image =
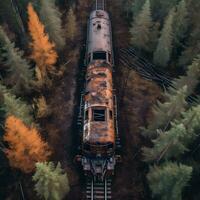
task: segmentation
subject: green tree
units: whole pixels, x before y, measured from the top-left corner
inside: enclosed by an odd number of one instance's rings
[[[7,0],[2,0],[4,1],[0,1],[0,20],[1,24],[4,23],[10,24],[9,25],[12,31],[18,34],[22,34],[24,32],[24,28],[22,22],[21,24],[21,19],[19,15],[19,13],[17,13],[13,4],[13,1]]]
[[[144,147],[143,148],[144,161],[149,162],[155,161],[158,162],[162,159],[167,159],[175,157],[175,158],[186,152],[188,150],[185,145],[181,142],[181,139],[187,135],[187,131],[184,125],[183,124],[179,124],[177,125],[173,125],[173,126],[169,131],[165,132],[159,131],[159,136],[154,140],[152,140],[153,144],[153,146],[152,148]]]
[[[177,5],[177,3],[181,0],[171,0],[167,1],[159,0],[151,0],[151,4],[152,10],[154,20],[158,20],[162,22],[168,14],[171,9]]]
[[[25,123],[29,125],[30,125],[33,123],[33,119],[31,114],[32,112],[32,110],[30,106],[29,106],[19,98],[12,94],[10,90],[9,90],[4,86],[1,83],[0,85],[0,92],[3,98],[3,106],[2,106],[4,109],[7,117],[11,115],[12,115],[20,119]]]
[[[184,188],[188,183],[191,177],[192,171],[192,167],[191,167],[185,165],[169,162],[167,162],[160,166],[156,166],[150,167],[150,170],[147,176],[148,182],[149,182],[149,186],[152,192],[152,197],[156,197],[160,200],[182,200],[182,191]]]
[[[186,46],[180,58],[179,63],[181,65],[187,65],[192,63],[193,59],[199,55],[200,53],[200,28],[199,24],[200,12],[199,13],[200,7],[200,1],[196,0],[189,0],[191,1],[187,1],[187,7],[189,15],[188,16],[189,30],[189,34],[188,34],[186,39],[185,46]]]
[[[51,41],[55,42],[56,46],[57,49],[60,50],[65,46],[65,43],[64,32],[62,28],[61,15],[60,11],[58,9],[55,4],[55,0],[40,0],[41,4],[40,14],[41,20],[45,26],[46,31],[49,35]]]
[[[177,91],[173,89],[174,90],[174,94],[172,96],[169,92],[165,92],[165,97],[166,99],[164,103],[162,103],[159,101],[158,100],[157,105],[154,106],[153,111],[154,116],[152,121],[150,122],[148,127],[146,128],[148,129],[143,129],[143,135],[147,137],[151,137],[153,138],[157,136],[157,130],[159,129],[164,131],[168,129],[170,125],[170,122],[179,117],[184,110],[185,112],[185,109],[187,105],[186,99],[187,95],[187,86],[184,86],[184,87],[178,90]]]
[[[182,113],[182,118],[173,122],[171,126],[173,126],[168,131],[164,132],[160,131],[158,137],[154,140],[152,140],[153,144],[152,148],[143,147],[144,160],[149,162],[152,161],[159,161],[162,159],[178,158],[184,153],[188,150],[189,146],[196,138],[199,133],[195,131],[200,129],[200,105],[193,107],[186,112]]]
[[[69,189],[69,184],[67,176],[61,168],[61,166],[59,162],[55,168],[55,165],[51,162],[47,163],[47,162],[44,163],[37,163],[36,166],[36,171],[34,177],[33,175],[33,180],[36,182],[35,187],[36,193],[37,191],[38,196],[42,197],[46,200],[59,200],[63,199],[68,192],[69,192],[70,188]]]
[[[159,66],[166,67],[168,63],[170,60],[172,50],[173,32],[173,25],[174,15],[175,13],[173,8],[169,13],[169,14],[166,19],[160,36],[156,50],[154,53],[154,63]]]
[[[139,49],[150,50],[149,44],[150,42],[151,36],[151,32],[153,25],[152,19],[151,17],[150,2],[151,1],[147,0],[146,1],[140,13],[136,16],[133,25],[132,23],[132,27],[130,30],[131,36],[131,44]]]
[[[181,0],[177,6],[176,8],[176,12],[175,14],[173,27],[174,31],[174,39],[176,46],[177,47],[181,46],[180,45],[181,40],[184,38],[188,27],[188,13],[186,4],[185,0]]]
[[[186,74],[186,75],[181,76],[173,81],[173,87],[177,90],[181,89],[184,85],[187,85],[187,96],[191,95],[193,93],[197,86],[199,82],[200,78],[200,55],[195,59],[194,59],[192,64],[189,66],[188,67]],[[170,89],[170,92],[173,93],[174,93],[175,90]]]
[[[135,1],[131,0],[133,1],[128,4],[128,3],[125,4],[127,9],[131,9],[132,12],[134,16],[136,16],[141,12],[143,5],[144,7],[145,1],[146,0],[133,0]]]
[[[18,95],[23,94],[31,90],[31,84],[33,80],[33,72],[29,65],[29,64],[26,59],[23,58],[23,51],[21,51],[17,48],[16,48],[14,43],[11,42],[2,28],[1,26],[0,29],[0,61],[2,64],[6,66],[7,71],[9,74],[6,82],[11,86],[14,93]]]
[[[75,14],[73,8],[70,8],[67,15],[66,24],[65,28],[67,40],[68,39],[71,41],[73,41],[77,33],[77,23]]]

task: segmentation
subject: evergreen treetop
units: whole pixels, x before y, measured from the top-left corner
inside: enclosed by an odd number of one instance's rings
[[[58,9],[55,4],[55,0],[40,0],[41,7],[40,10],[40,14],[41,20],[45,26],[46,31],[49,35],[51,41],[53,41],[56,45],[56,49],[61,50],[62,50],[65,45],[65,43],[64,32],[62,28],[61,15],[60,11]]]
[[[17,48],[16,48],[14,43],[11,42],[4,31],[0,25],[0,62],[6,66],[9,73],[7,80],[9,80],[10,81],[6,81],[12,86],[12,90],[13,90],[15,94],[21,94],[23,90],[27,90],[26,91],[30,90],[31,86],[31,81],[33,81],[33,71],[30,67],[29,64],[26,59],[23,58],[23,51],[21,51]]]
[[[189,150],[188,149],[189,145],[196,139],[198,132],[197,134],[196,130],[200,130],[200,105],[193,107],[186,112],[182,113],[182,118],[178,120],[175,120],[171,125],[171,129],[165,132],[160,131],[158,136],[156,140],[152,140],[153,144],[153,147],[151,148],[144,147],[143,150],[145,158],[145,161],[159,161],[162,159],[179,158],[181,154],[186,153],[184,152]]]
[[[159,66],[166,67],[170,59],[172,50],[173,34],[173,23],[175,12],[173,7],[169,13],[169,14],[166,19],[163,27],[161,32],[161,36],[160,36],[156,50],[154,53],[154,63]]]
[[[35,185],[35,189],[38,195],[46,200],[50,199],[53,200],[60,200],[64,198],[65,196],[69,191],[69,184],[67,176],[61,168],[61,166],[59,162],[56,167],[52,162],[45,162],[43,163],[37,163],[36,166],[36,171],[33,177],[33,179],[36,183]]]
[[[12,115],[20,119],[25,123],[29,125],[30,125],[33,123],[33,119],[32,114],[31,116],[32,110],[30,106],[29,106],[19,98],[12,94],[10,90],[9,90],[4,86],[1,83],[0,86],[0,93],[2,94],[3,98],[3,102],[2,107],[4,108],[7,117],[11,115]]]
[[[150,45],[151,33],[153,25],[153,22],[151,17],[150,2],[151,1],[147,0],[146,1],[141,11],[135,18],[135,20],[130,31],[132,37],[131,40],[132,45],[138,48],[138,49],[149,50],[150,50],[149,43]]]
[[[147,128],[148,129],[143,129],[143,135],[145,135],[147,137],[152,137],[154,138],[157,134],[157,130],[160,129],[164,131],[168,129],[170,126],[170,122],[178,118],[185,109],[187,106],[186,97],[187,99],[187,86],[184,86],[184,87],[176,91],[174,91],[174,94],[170,94],[169,92],[165,92],[165,99],[166,99],[164,103],[162,103],[159,101],[156,103],[158,104],[153,107],[153,112],[154,116],[152,120]]]
[[[156,166],[150,167],[150,170],[147,176],[148,182],[149,182],[149,186],[152,192],[152,196],[157,198],[161,200],[182,200],[182,191],[187,184],[191,177],[192,173],[192,167],[186,166],[186,165],[169,162],[166,162],[160,166]]]

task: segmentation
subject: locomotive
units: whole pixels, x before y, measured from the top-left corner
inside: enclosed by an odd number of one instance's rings
[[[102,180],[114,174],[115,165],[119,157],[115,154],[116,144],[116,114],[115,104],[113,90],[113,84],[112,75],[114,63],[113,48],[112,41],[111,22],[108,13],[103,9],[97,9],[92,11],[88,22],[87,45],[85,60],[86,66],[87,66],[85,80],[85,87],[83,105],[84,109],[83,110],[84,115],[83,120],[82,146],[81,149],[82,153],[79,159],[81,162],[85,175]]]

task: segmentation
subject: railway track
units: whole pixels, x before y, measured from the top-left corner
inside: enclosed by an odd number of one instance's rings
[[[110,200],[111,198],[111,179],[106,179],[103,181],[102,182],[89,179],[87,180],[86,189],[86,199],[89,200]]]
[[[125,49],[120,49],[119,54],[119,61],[121,65],[130,69],[134,70],[144,78],[147,80],[155,81],[158,84],[165,89],[166,88],[170,87],[176,89],[173,84],[173,78],[172,78],[167,74],[158,69],[152,64],[150,63],[145,59],[138,56],[136,51],[132,48],[123,48]],[[199,101],[195,95],[191,95],[187,99],[189,103],[195,103]]]

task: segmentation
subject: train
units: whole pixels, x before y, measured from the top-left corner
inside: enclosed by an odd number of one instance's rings
[[[83,123],[81,153],[79,157],[85,176],[94,177],[99,180],[103,180],[108,177],[114,175],[115,165],[120,160],[120,156],[116,154],[117,123],[116,122],[116,104],[113,87],[114,52],[113,51],[112,36],[111,21],[108,12],[104,10],[104,8],[97,5],[96,9],[91,12],[88,22],[85,61],[86,67],[85,84],[83,102]]]

